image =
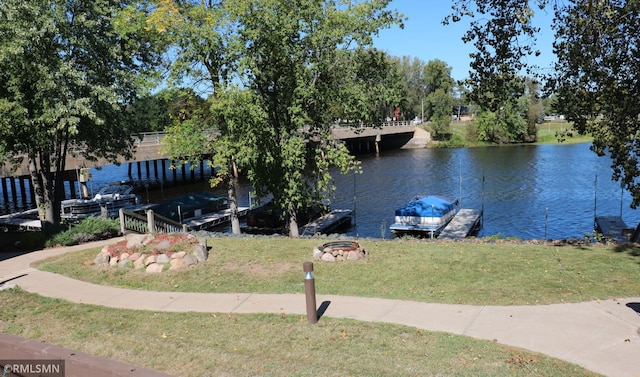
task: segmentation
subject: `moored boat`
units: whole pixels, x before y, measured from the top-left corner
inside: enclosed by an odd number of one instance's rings
[[[181,223],[186,219],[199,217],[208,214],[225,210],[229,208],[227,197],[220,196],[207,192],[194,193],[182,195],[171,198],[149,208],[155,213]]]
[[[455,216],[458,208],[458,200],[454,198],[441,196],[426,196],[415,200],[396,210],[394,222],[390,227],[391,231],[395,233],[423,233],[427,234],[432,238],[437,236]]]
[[[92,199],[71,199],[62,201],[61,206],[61,218],[70,221],[77,221],[92,216],[99,216],[106,213],[107,217],[117,217],[119,209],[126,208],[138,205],[141,201],[140,197],[133,193],[133,187],[126,184],[114,183],[102,188]]]

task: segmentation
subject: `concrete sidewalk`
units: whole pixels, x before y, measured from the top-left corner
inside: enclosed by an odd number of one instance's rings
[[[640,297],[580,303],[531,306],[481,306],[437,304],[386,299],[323,295],[317,295],[317,304],[326,307],[323,315],[335,318],[348,318],[366,321],[395,323],[432,331],[439,331],[490,340],[538,352],[577,364],[595,372],[612,377],[640,377]],[[235,294],[220,294],[142,291],[101,286],[83,282],[31,268],[29,263],[54,255],[103,245],[113,241],[105,241],[82,246],[37,251],[0,262],[0,285],[9,286],[16,285],[27,291],[46,296],[60,298],[74,302],[140,310],[181,312],[268,313],[306,314],[305,294],[284,294],[280,295],[241,293]]]

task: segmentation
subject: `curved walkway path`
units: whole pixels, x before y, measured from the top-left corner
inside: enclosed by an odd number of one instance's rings
[[[450,305],[386,299],[325,295],[318,294],[317,302],[324,310],[323,314],[330,317],[394,323],[432,331],[439,331],[496,341],[504,344],[523,348],[575,363],[595,372],[612,377],[640,377],[640,297],[578,303],[531,306],[486,306]],[[113,240],[66,248],[48,249],[29,253],[0,261],[0,289],[18,285],[26,291],[79,303],[140,310],[183,312],[194,311],[200,312],[247,313],[261,312],[268,313],[306,314],[305,294],[253,294],[249,293],[227,294],[140,291],[96,285],[31,268],[30,263],[50,256],[104,245],[115,241]]]

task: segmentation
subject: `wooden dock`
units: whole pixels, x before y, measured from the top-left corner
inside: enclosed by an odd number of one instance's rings
[[[7,215],[0,216],[0,225],[4,225],[19,229],[20,230],[41,230],[41,222],[38,218],[38,210],[36,209],[26,211]]]
[[[351,223],[353,212],[352,210],[336,209],[338,210],[333,210],[329,213],[301,227],[299,234],[304,235],[327,234],[344,224]]]
[[[622,243],[628,242],[630,237],[634,233],[634,229],[630,229],[620,216],[595,216],[595,230],[605,236],[606,238],[611,239],[617,242]]]
[[[454,217],[438,236],[439,239],[458,239],[465,238],[472,234],[480,225],[482,214],[482,210],[468,209],[460,209]]]
[[[195,217],[186,219],[183,220],[183,224],[186,225],[189,230],[201,230],[211,228],[223,224],[230,222],[231,218],[231,210],[229,209],[224,210]],[[238,215],[241,217],[246,215],[250,207],[238,207]]]

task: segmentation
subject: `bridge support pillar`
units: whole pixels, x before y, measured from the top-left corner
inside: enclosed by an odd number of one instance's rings
[[[166,159],[162,159],[161,162],[162,178],[162,182],[165,182],[167,180],[166,171]]]
[[[23,176],[21,177],[19,177],[19,181],[21,196],[21,200],[22,206],[23,208],[27,208],[27,194],[26,190],[25,177]]]
[[[146,173],[146,179],[150,179],[151,178],[150,167],[150,161],[148,160],[145,161]]]
[[[173,182],[176,183],[177,179],[177,169],[175,167],[175,161],[172,161],[172,167],[174,167],[170,170],[172,170],[173,178]]]
[[[17,199],[17,191],[15,179],[16,178],[12,177],[10,179],[10,184],[12,195],[13,203],[16,204],[18,200]]]
[[[2,183],[2,187],[4,202],[6,204],[8,204],[9,200],[8,192],[7,179],[10,179],[8,178],[3,178],[1,179]]]

